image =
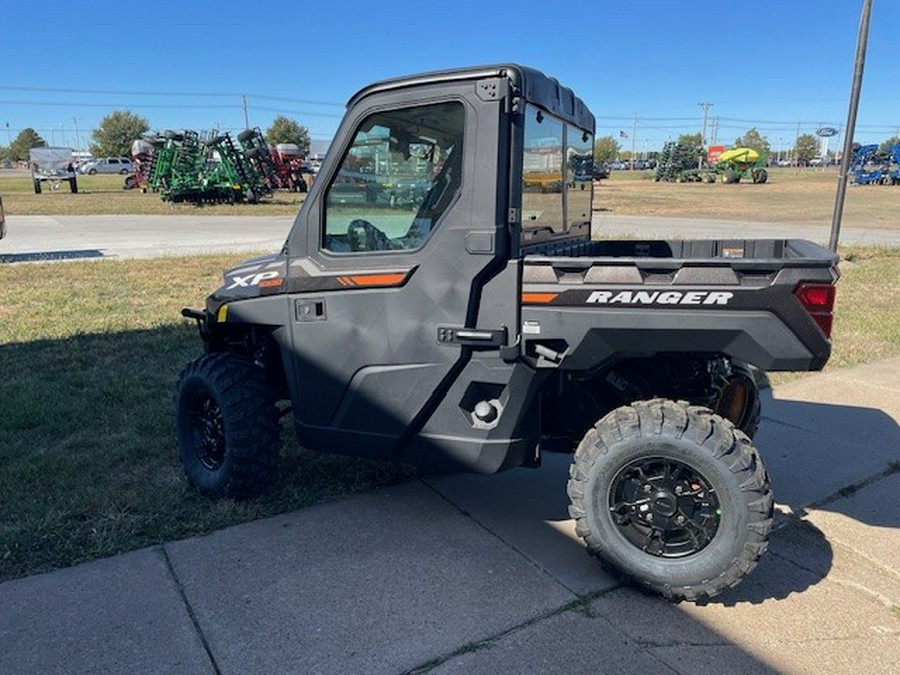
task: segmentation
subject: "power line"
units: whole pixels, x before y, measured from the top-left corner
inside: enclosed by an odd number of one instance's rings
[[[169,92],[95,89],[79,89],[36,87],[8,86],[0,86],[1,91],[15,91],[74,94],[142,96],[191,97],[233,98],[245,95],[250,98],[255,98],[264,100],[283,101],[291,103],[299,103],[305,105],[314,105],[344,107],[344,103],[285,97],[249,93],[221,92]]]

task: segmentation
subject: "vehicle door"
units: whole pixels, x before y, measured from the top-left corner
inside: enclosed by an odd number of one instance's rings
[[[425,421],[467,362],[472,339],[486,349],[498,349],[506,342],[506,323],[515,328],[516,287],[511,284],[506,313],[498,312],[478,326],[482,287],[505,266],[505,209],[499,205],[496,173],[502,145],[498,127],[500,104],[477,97],[475,81],[424,89],[418,103],[410,103],[401,93],[377,95],[346,119],[330,152],[287,244],[290,253],[289,300],[293,315],[289,370],[298,429],[309,445],[372,455],[386,454]]]

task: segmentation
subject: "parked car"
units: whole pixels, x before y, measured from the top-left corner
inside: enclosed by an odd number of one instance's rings
[[[3,208],[2,197],[0,197],[0,239],[5,238],[7,230],[5,220],[5,213]]]
[[[127,174],[133,172],[134,168],[131,159],[122,157],[107,157],[94,160],[79,167],[79,171],[83,174],[88,174],[92,175],[97,174]]]
[[[610,170],[608,163],[604,162],[594,162],[592,169],[592,177],[596,180],[609,178]]]

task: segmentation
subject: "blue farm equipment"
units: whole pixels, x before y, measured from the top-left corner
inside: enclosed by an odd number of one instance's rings
[[[893,185],[900,185],[900,144],[895,144],[888,147],[888,154],[890,163],[885,178],[885,182],[888,182]]]
[[[882,174],[883,176],[882,163],[878,155],[878,144],[860,146],[857,150],[851,162],[850,172],[853,182],[859,185],[878,184],[882,182]]]

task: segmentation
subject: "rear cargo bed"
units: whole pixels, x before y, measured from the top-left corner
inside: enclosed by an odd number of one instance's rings
[[[830,306],[827,321],[819,320],[803,304],[800,290],[809,286],[829,291],[837,279],[837,256],[819,245],[803,240],[736,240],[634,241],[583,241],[544,247],[525,256],[522,277],[523,328],[525,345],[543,343],[560,352],[557,367],[588,370],[599,367],[605,359],[667,352],[720,353],[767,370],[816,370],[825,365],[832,345],[824,331],[830,330]]]
[[[567,266],[587,267],[598,263],[606,265],[617,264],[661,268],[680,268],[687,264],[745,268],[764,267],[778,270],[786,264],[792,267],[830,267],[837,264],[837,256],[823,247],[805,240],[793,239],[735,239],[731,240],[646,240],[610,240],[565,242],[541,245],[525,249],[525,264],[545,264],[555,262]]]

